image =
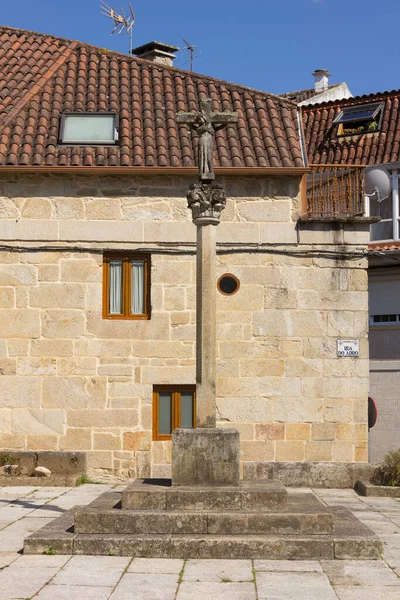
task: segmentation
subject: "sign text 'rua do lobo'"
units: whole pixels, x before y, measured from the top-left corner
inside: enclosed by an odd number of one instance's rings
[[[192,485],[239,486],[239,468],[240,446],[239,432],[233,429],[216,429],[216,227],[220,221],[220,215],[226,204],[226,194],[223,186],[215,183],[215,176],[213,164],[214,136],[216,130],[237,122],[238,114],[229,112],[212,112],[212,99],[202,99],[199,112],[177,113],[177,122],[191,126],[199,136],[198,154],[199,182],[190,186],[187,196],[188,206],[191,210],[193,221],[197,228],[196,277],[196,429],[176,429],[172,435],[172,485]]]

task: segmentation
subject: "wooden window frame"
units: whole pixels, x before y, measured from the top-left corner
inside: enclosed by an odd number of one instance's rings
[[[151,316],[150,289],[151,289],[151,266],[149,254],[129,252],[106,252],[103,257],[103,298],[102,313],[103,319],[116,320],[149,320]],[[131,298],[132,287],[131,284],[131,270],[129,266],[132,260],[144,260],[144,314],[130,314]],[[123,264],[122,273],[122,314],[109,314],[109,266],[110,260],[122,260]]]
[[[196,385],[159,385],[153,387],[152,418],[152,437],[153,441],[167,441],[171,440],[172,436],[171,434],[159,434],[158,430],[159,416],[159,392],[172,392],[171,426],[171,430],[173,430],[180,427],[180,394],[183,392],[193,393],[193,428],[196,427]]]

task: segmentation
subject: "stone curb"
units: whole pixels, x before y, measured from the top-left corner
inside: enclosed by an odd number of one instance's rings
[[[371,483],[358,480],[355,485],[354,489],[358,494],[362,496],[379,497],[400,498],[400,486],[380,486],[371,484]]]

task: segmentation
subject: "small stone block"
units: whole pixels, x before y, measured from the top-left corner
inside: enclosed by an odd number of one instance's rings
[[[356,558],[358,560],[381,560],[383,553],[383,543],[378,539],[370,537],[372,538],[346,539],[334,539],[334,558],[342,560],[352,560]]]
[[[241,494],[239,490],[235,490],[223,488],[198,488],[194,490],[190,488],[177,488],[170,489],[166,496],[167,510],[186,510],[190,511],[203,510],[240,510],[241,506]]]
[[[175,429],[172,434],[172,486],[239,486],[240,476],[239,470],[240,454],[240,436],[238,431],[233,429],[218,429],[199,428],[195,429]]]
[[[387,486],[375,485],[359,480],[355,483],[354,489],[359,495],[364,496],[375,497],[379,497],[400,498],[400,487],[392,486]]]
[[[166,509],[166,495],[167,487],[171,485],[170,480],[160,480],[136,479],[133,483],[129,484],[126,489],[122,492],[122,508],[125,509],[148,510],[159,510]]]
[[[331,514],[300,514],[286,513],[232,513],[228,514],[220,513],[208,513],[208,533],[219,535],[332,535],[333,531],[333,518]]]
[[[81,534],[121,534],[134,535],[145,534],[198,534],[207,533],[207,513],[192,513],[151,511],[111,510],[98,510],[93,509],[80,509],[75,512],[75,532]]]
[[[328,536],[313,536],[312,538],[290,537],[254,536],[172,536],[171,541],[171,558],[223,559],[228,557],[232,559],[261,559],[286,560],[310,560],[333,559],[333,540]]]
[[[73,541],[75,536],[70,534],[55,532],[54,536],[50,534],[38,536],[31,536],[26,539],[24,543],[24,554],[43,554],[51,549],[57,554],[66,555],[71,555],[73,552]]]
[[[157,536],[115,535],[88,535],[82,534],[77,537],[74,543],[73,553],[79,555],[101,555],[106,556],[112,554],[119,556],[139,557],[148,558],[170,558],[170,536]]]

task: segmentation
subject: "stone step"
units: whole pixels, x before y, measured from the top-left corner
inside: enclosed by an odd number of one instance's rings
[[[253,536],[165,535],[127,535],[105,534],[101,535],[89,534],[82,534],[75,537],[72,553],[82,555],[103,555],[114,554],[120,556],[190,559],[188,558],[221,559],[225,558],[236,559],[248,559],[309,560],[334,559],[334,544],[331,536],[314,536],[307,538],[296,536],[291,537],[265,536]]]
[[[151,520],[158,511],[133,511],[121,509],[121,492],[106,492],[84,509],[71,509],[25,539],[24,554],[42,554],[49,551],[59,554],[70,554],[115,555],[140,557],[191,558],[230,558],[310,560],[330,559],[353,560],[380,560],[383,551],[382,543],[372,531],[355,517],[348,509],[338,506],[327,508],[311,493],[290,493],[288,500],[288,508],[279,515],[289,517],[293,515],[298,519],[297,525],[302,526],[300,522],[312,515],[333,514],[333,533],[329,535],[309,534],[267,534],[229,535],[217,535],[211,531],[202,534],[162,533],[153,535],[121,533],[78,533],[74,528],[75,512],[78,516],[77,521],[79,529],[79,514],[86,510],[90,516],[95,513],[114,512],[121,527],[132,512]],[[207,515],[207,529],[209,515],[213,516],[223,530],[226,526],[226,517],[232,526],[236,517],[267,518],[263,521],[272,525],[275,514],[262,511],[254,512],[215,512],[189,511],[188,518]]]
[[[327,535],[333,533],[333,515],[328,511],[314,514],[294,512],[275,513],[215,512],[150,511],[79,509],[75,512],[74,531],[79,534],[202,534],[229,535]]]
[[[287,504],[287,492],[281,482],[273,480],[257,481],[241,481],[239,487],[195,487],[171,486],[171,480],[155,480],[137,479],[122,492],[122,508],[139,510],[196,511],[255,511],[259,510],[266,511],[274,511],[286,509]]]
[[[58,554],[91,555],[107,555],[155,558],[210,558],[262,559],[279,560],[331,560],[335,559],[358,560],[380,560],[382,553],[382,542],[375,538],[353,538],[337,539],[332,536],[255,536],[166,535],[87,534],[73,534],[68,538],[50,530],[45,534],[36,533],[25,540],[24,554],[42,554],[51,548]]]

